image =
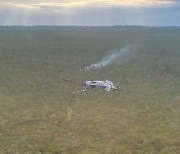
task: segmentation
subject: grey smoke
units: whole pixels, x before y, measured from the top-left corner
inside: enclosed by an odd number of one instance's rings
[[[85,71],[92,69],[98,69],[107,65],[111,63],[120,59],[120,57],[128,51],[128,47],[125,48],[119,51],[116,51],[108,55],[103,58],[102,59],[101,61],[94,64],[92,64],[89,66],[85,67]]]

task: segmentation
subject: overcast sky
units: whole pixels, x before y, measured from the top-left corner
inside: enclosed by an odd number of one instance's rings
[[[112,25],[133,25],[156,26],[180,26],[180,0],[0,0],[0,25],[78,25],[85,26],[94,25],[94,26],[98,25],[102,26],[103,25],[107,26]]]

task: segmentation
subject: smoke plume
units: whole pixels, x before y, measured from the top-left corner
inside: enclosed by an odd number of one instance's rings
[[[85,71],[92,69],[97,69],[105,66],[119,59],[122,55],[128,51],[128,47],[125,48],[119,51],[116,51],[108,55],[103,58],[102,59],[101,61],[94,64],[92,64],[89,66],[85,67]]]

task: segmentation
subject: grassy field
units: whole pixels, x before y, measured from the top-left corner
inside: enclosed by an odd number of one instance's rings
[[[0,153],[4,154],[27,153],[31,154],[38,153],[58,154],[63,153],[98,154],[174,154],[180,153],[180,44],[180,28],[123,27],[47,27],[0,27]],[[82,89],[82,83],[90,79],[107,79],[119,83],[123,86],[123,90],[107,93],[97,89],[97,90],[84,93],[73,94],[72,91],[77,91]],[[80,69],[97,62],[107,55],[116,50],[120,50],[129,45],[129,51],[121,57],[115,62],[110,64],[103,68],[86,71],[80,71]]]

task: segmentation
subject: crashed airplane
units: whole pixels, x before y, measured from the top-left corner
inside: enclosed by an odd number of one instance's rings
[[[119,84],[116,84],[108,80],[102,81],[96,81],[92,80],[90,81],[86,81],[84,84],[83,90],[75,92],[72,93],[83,92],[85,92],[96,88],[97,87],[98,87],[103,90],[108,92],[111,91],[120,90],[121,88]]]

